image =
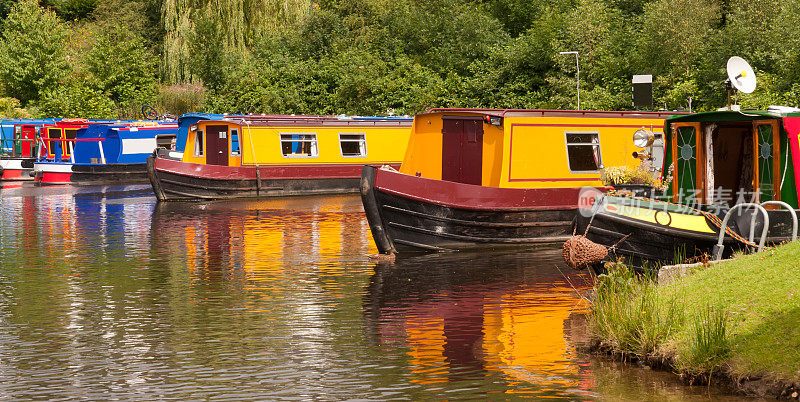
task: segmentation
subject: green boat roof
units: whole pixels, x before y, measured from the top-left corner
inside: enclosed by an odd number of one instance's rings
[[[794,113],[782,114],[775,111],[753,110],[746,110],[742,111],[716,111],[704,112],[680,116],[674,116],[667,119],[667,123],[686,122],[704,122],[727,121],[747,121],[768,118],[779,118],[796,115],[800,117],[800,113]]]

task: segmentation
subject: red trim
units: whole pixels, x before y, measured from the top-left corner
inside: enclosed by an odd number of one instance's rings
[[[105,138],[82,138],[80,139],[76,138],[72,139],[62,138],[40,138],[41,141],[48,142],[54,142],[58,141],[67,142],[93,141],[105,141]]]
[[[598,111],[576,110],[533,109],[481,109],[459,108],[432,108],[426,114],[465,113],[469,113],[477,115],[485,115],[505,117],[582,117],[605,118],[660,118],[664,119],[671,116],[680,115],[687,115],[690,113],[684,112],[676,112],[672,111],[668,112],[636,111]]]
[[[512,132],[514,126],[529,126],[552,127],[587,127],[589,128],[598,127],[629,128],[640,128],[643,126],[639,124],[616,125],[610,124],[549,124],[520,123],[516,124],[512,124]],[[651,126],[654,128],[662,128],[663,130],[663,125],[659,126]]]
[[[55,172],[42,172],[40,177],[37,175],[35,179],[36,182],[56,184],[65,183],[71,183],[71,173]]]
[[[569,181],[589,181],[600,180],[599,176],[595,177],[577,178],[553,178],[531,179],[510,179],[509,177],[509,182],[546,182]]]
[[[321,164],[317,165],[297,165],[259,166],[261,180],[272,179],[326,179],[349,178],[360,178],[363,164]],[[255,166],[246,166],[238,167],[211,165],[185,162],[162,158],[155,158],[155,170],[184,176],[216,180],[255,180],[257,176]],[[394,168],[399,168],[400,163],[390,163]]]
[[[518,189],[489,187],[423,178],[386,170],[378,169],[375,174],[374,186],[379,191],[414,200],[455,208],[473,210],[558,210],[578,208],[579,195],[585,187],[551,188],[531,189]]]
[[[641,125],[613,125],[593,124],[589,125],[571,124],[534,124],[521,123],[517,124],[512,124],[510,129],[509,140],[508,174],[508,182],[542,182],[571,181],[590,181],[599,180],[599,176],[595,177],[557,178],[542,178],[538,179],[520,178],[512,179],[511,174],[511,163],[513,159],[513,138],[515,126],[541,126],[564,127],[641,127]]]
[[[798,135],[800,135],[800,117],[784,117],[783,120],[784,128],[786,129],[792,153],[792,157],[795,179],[795,183],[798,199],[800,199],[800,144],[798,140]]]
[[[28,171],[32,170],[31,169],[27,169],[23,170],[19,169],[3,169],[1,178],[4,180],[14,180],[22,178],[23,172]]]

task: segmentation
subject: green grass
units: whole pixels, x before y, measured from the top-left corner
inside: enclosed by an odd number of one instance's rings
[[[800,243],[795,242],[757,254],[740,257],[733,261],[715,265],[665,287],[659,288],[659,295],[672,299],[686,312],[699,314],[689,321],[703,320],[701,311],[707,309],[724,313],[727,337],[730,343],[730,353],[726,363],[731,374],[742,377],[763,374],[771,375],[778,380],[793,382],[800,381]],[[679,351],[698,334],[695,324],[681,326],[674,336],[664,341],[670,348]]]
[[[609,275],[599,277],[596,285],[592,319],[594,333],[602,343],[620,352],[647,355],[655,354],[672,359],[676,368],[687,373],[696,374],[725,371],[731,376],[740,378],[762,376],[789,383],[800,381],[800,243],[796,242],[708,267],[667,286],[657,287],[647,279],[637,279],[620,270],[611,271]]]

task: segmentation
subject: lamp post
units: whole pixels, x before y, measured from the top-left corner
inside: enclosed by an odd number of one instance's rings
[[[579,55],[578,51],[563,51],[558,53],[562,55],[567,55],[574,54],[576,59],[576,79],[577,101],[577,109],[580,110],[580,85],[579,75],[580,71],[579,66]]]

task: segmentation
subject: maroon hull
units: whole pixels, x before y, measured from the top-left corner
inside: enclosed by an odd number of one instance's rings
[[[235,167],[189,163],[163,156],[159,153],[148,158],[147,166],[148,176],[158,200],[219,199],[297,195],[357,193],[362,165],[306,165],[260,166],[257,171],[255,166]]]
[[[377,247],[381,253],[393,253],[406,251],[461,250],[470,249],[515,247],[540,244],[561,244],[572,234],[571,230],[576,213],[581,188],[514,189],[486,187],[439,180],[433,180],[402,174],[394,171],[365,166],[362,172],[361,191],[364,206]]]

